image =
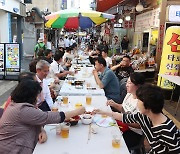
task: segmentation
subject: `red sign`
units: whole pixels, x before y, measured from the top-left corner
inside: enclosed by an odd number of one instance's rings
[[[178,39],[180,35],[176,34],[177,33],[172,33],[172,35],[171,40],[166,44],[171,46],[171,51],[174,52],[180,52],[180,50],[178,50],[178,46],[180,46],[180,40]]]
[[[125,21],[124,24],[124,28],[128,29],[129,28],[133,28],[133,22],[131,21]]]

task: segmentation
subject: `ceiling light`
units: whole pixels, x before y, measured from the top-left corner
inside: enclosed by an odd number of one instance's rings
[[[130,21],[131,19],[131,17],[129,15],[125,17],[126,22],[127,21]]]
[[[123,23],[123,19],[120,18],[118,21],[119,23]]]
[[[143,11],[144,8],[140,1],[140,0],[139,1],[139,2],[137,6],[136,7],[136,11],[139,12]]]

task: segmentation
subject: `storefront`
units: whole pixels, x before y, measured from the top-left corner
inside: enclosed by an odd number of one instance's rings
[[[146,12],[136,16],[135,27],[135,32],[133,40],[133,47],[136,47],[146,52],[150,52],[148,53],[155,56],[154,50],[156,49],[156,48],[158,36],[159,19],[159,15],[160,9],[158,8],[151,11]]]
[[[22,38],[21,34],[20,33],[22,30],[21,26],[22,22],[22,17],[25,16],[25,5],[19,1],[17,0],[4,0],[0,2],[0,20],[1,24],[0,37],[0,42],[3,43],[14,42],[20,40],[20,36]]]

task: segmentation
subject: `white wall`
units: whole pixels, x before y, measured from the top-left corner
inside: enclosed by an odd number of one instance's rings
[[[23,28],[24,28],[23,43],[23,50],[24,56],[33,56],[34,50],[34,48],[36,44],[36,30],[34,25],[32,24],[28,24],[30,23],[25,22]]]
[[[8,13],[6,11],[0,10],[0,26],[1,24],[0,33],[0,43],[5,43],[9,42],[9,32],[8,17]]]

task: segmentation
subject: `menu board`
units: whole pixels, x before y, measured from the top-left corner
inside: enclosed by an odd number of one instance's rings
[[[4,68],[4,44],[0,44],[0,70],[1,72]]]
[[[6,56],[6,71],[13,72],[19,72],[20,68],[20,57],[19,48],[19,44],[14,44],[10,43],[12,44],[5,44]]]

